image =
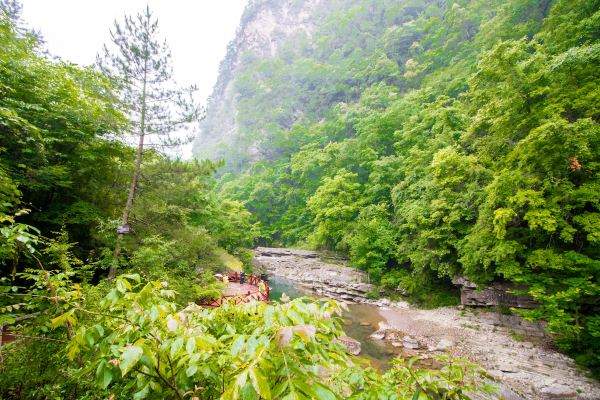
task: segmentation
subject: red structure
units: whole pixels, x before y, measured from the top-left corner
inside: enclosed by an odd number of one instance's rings
[[[16,338],[5,326],[4,326],[0,326],[0,346],[11,342],[17,339]]]
[[[230,293],[226,292],[216,299],[199,302],[199,305],[211,307],[218,307],[226,303],[233,304],[238,304],[247,303],[253,301],[268,301],[269,297],[270,289],[267,282],[255,275],[250,275],[246,276],[245,283],[242,287],[240,281],[241,275],[237,272],[232,272],[227,275],[229,283],[240,285],[239,289]],[[243,290],[240,292],[240,288]]]

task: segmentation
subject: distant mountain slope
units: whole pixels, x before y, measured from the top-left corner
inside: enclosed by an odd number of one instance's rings
[[[234,40],[229,43],[225,59],[221,63],[218,79],[209,100],[207,117],[201,124],[201,134],[194,142],[194,155],[198,158],[218,159],[225,157],[231,162],[231,147],[243,139],[239,137],[239,123],[236,116],[240,93],[235,84],[236,77],[243,73],[249,62],[275,56],[282,43],[291,38],[309,36],[314,29],[315,21],[313,14],[324,0],[251,0],[242,17]],[[256,152],[248,142],[248,148],[244,149],[249,157]]]

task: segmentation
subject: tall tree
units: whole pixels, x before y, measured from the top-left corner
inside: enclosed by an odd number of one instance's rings
[[[7,17],[16,25],[16,22],[20,21],[22,12],[22,7],[21,3],[17,0],[0,0],[0,14],[3,14]]]
[[[177,88],[173,81],[170,51],[165,40],[160,37],[158,29],[158,21],[147,6],[144,11],[134,16],[126,16],[121,24],[115,20],[114,27],[110,32],[111,42],[109,46],[104,45],[104,56],[98,56],[98,64],[101,70],[116,81],[119,89],[121,103],[128,113],[130,120],[130,134],[138,139],[134,169],[125,206],[122,214],[121,225],[117,231],[118,237],[114,252],[114,261],[109,272],[109,278],[114,278],[118,264],[123,235],[129,232],[129,221],[141,172],[145,146],[162,149],[179,145],[185,140],[175,133],[183,132],[184,126],[196,120],[200,110],[194,103],[192,95],[194,88]]]

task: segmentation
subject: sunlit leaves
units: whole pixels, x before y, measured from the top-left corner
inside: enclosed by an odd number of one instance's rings
[[[318,57],[311,52],[276,54],[272,60],[249,61],[238,80],[243,88],[243,105],[239,107],[241,148],[264,136],[257,146],[264,151],[264,159],[237,177],[228,176],[227,193],[245,202],[254,211],[266,241],[323,247],[348,253],[351,264],[368,271],[388,287],[405,289],[410,281],[423,282],[463,275],[483,284],[498,279],[511,280],[542,304],[534,316],[546,320],[564,349],[561,330],[594,365],[600,365],[596,343],[586,331],[587,318],[595,318],[598,276],[600,191],[600,134],[598,110],[598,13],[596,5],[584,0],[542,2],[512,0],[491,2],[472,1],[428,4],[379,2],[385,11],[377,22],[363,13],[366,3],[359,1],[350,8],[330,15],[323,30],[314,32]],[[347,90],[333,81],[322,80],[327,87],[307,92],[302,82],[289,91],[290,83],[309,70],[311,79],[338,68],[360,92],[351,101],[345,98],[330,102],[326,90]],[[370,38],[346,30],[353,24],[366,27],[365,32],[386,28]],[[329,106],[325,115],[311,106],[314,98]],[[280,332],[280,342],[291,340],[291,328]],[[311,99],[311,105],[297,105],[302,95]],[[287,127],[292,114],[301,116],[293,127]],[[314,56],[324,65],[315,68]]]
[[[135,379],[140,382],[135,397],[142,398],[154,392],[166,395],[191,391],[201,398],[208,398],[215,394],[229,398],[249,398],[250,393],[265,399],[273,398],[273,392],[279,393],[281,398],[294,391],[294,387],[301,387],[300,381],[321,380],[318,374],[319,368],[340,368],[350,365],[341,348],[333,343],[333,339],[341,334],[338,321],[330,316],[341,311],[334,301],[315,303],[298,300],[279,305],[268,305],[261,302],[240,306],[226,305],[217,309],[202,309],[194,306],[180,312],[165,296],[162,282],[141,282],[136,274],[116,277],[115,287],[101,303],[104,312],[97,313],[93,326],[80,326],[69,346],[73,354],[91,360],[98,386],[106,387],[122,379]],[[67,320],[69,315],[77,315],[77,310],[72,309],[58,321]],[[273,384],[287,381],[291,376],[296,386]],[[176,321],[176,329],[169,328],[169,321]],[[316,387],[326,397],[327,389]],[[287,332],[283,341],[279,338],[281,332]],[[120,372],[118,380],[115,374],[117,367]],[[71,320],[73,327],[80,321]]]
[[[122,354],[120,364],[119,362],[119,367],[121,371],[122,376],[124,376],[133,368],[134,368],[140,359],[143,353],[143,349],[138,346],[128,345],[125,349]]]

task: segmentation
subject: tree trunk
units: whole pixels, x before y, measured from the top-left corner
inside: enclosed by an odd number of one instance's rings
[[[129,217],[132,207],[136,189],[141,171],[141,167],[143,152],[144,140],[144,136],[143,132],[140,136],[136,154],[134,169],[134,174],[133,174],[125,207],[122,216],[122,225],[128,224]],[[119,232],[117,239],[113,255],[113,263],[109,270],[108,279],[112,280],[116,275],[116,269],[121,248],[121,242],[124,234]]]
[[[130,212],[132,208],[139,177],[141,173],[141,167],[143,155],[144,140],[145,136],[146,102],[147,70],[148,64],[148,59],[146,58],[144,65],[144,71],[142,95],[141,101],[142,107],[140,117],[140,126],[139,141],[137,149],[133,175],[130,186],[127,200],[122,217],[122,226],[128,224]],[[124,233],[118,233],[117,239],[113,255],[113,261],[109,270],[108,279],[111,280],[115,278],[121,249],[121,244]]]

